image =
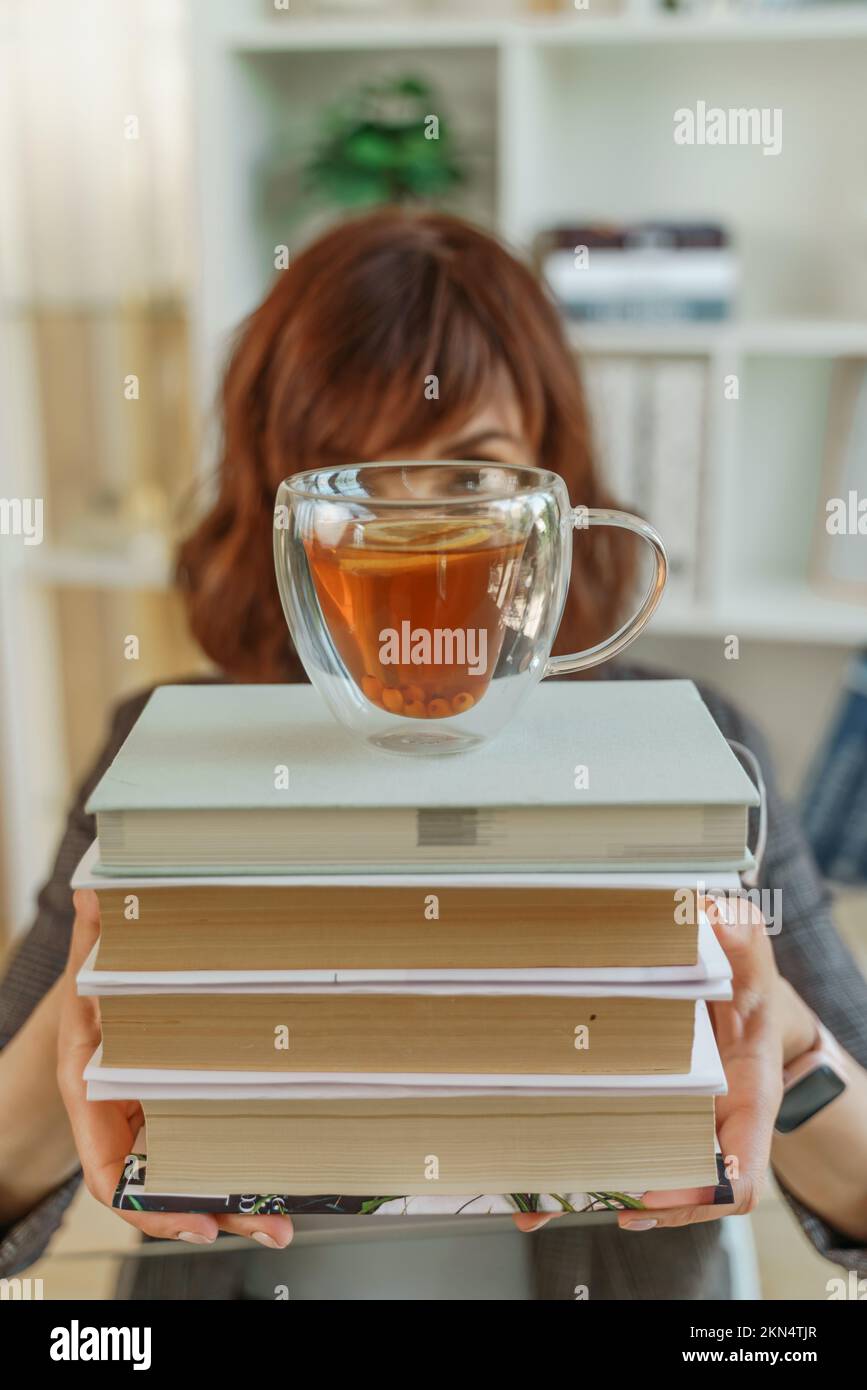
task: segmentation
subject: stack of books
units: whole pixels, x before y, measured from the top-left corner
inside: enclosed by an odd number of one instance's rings
[[[570,1210],[629,1205],[642,1190],[717,1185],[714,1097],[726,1088],[706,1003],[731,997],[730,968],[696,901],[703,890],[731,891],[746,863],[747,813],[756,793],[690,681],[543,685],[498,740],[458,758],[404,759],[371,749],[340,729],[310,687],[170,686],[157,691],[90,800],[99,834],[72,882],[97,890],[101,913],[101,939],[79,975],[79,991],[99,997],[103,1044],[85,1072],[91,1100],[140,1100],[146,1126],[121,1180],[115,1204],[142,1209],[337,1212]]]
[[[698,320],[722,320],[732,312],[739,281],[739,262],[725,227],[717,224],[651,221],[635,224],[580,224],[556,227],[539,235],[536,249],[542,275],[567,317],[596,322],[633,322],[651,324]]]

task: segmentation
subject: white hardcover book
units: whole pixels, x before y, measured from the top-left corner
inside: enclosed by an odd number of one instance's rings
[[[711,867],[734,871],[752,863],[745,846],[748,810],[758,796],[691,681],[677,680],[546,682],[499,737],[464,759],[393,759],[353,738],[332,719],[311,687],[257,685],[167,686],[157,689],[86,806],[96,814],[102,855],[96,871],[113,880],[130,876],[341,873],[454,871],[473,872],[666,871],[697,876]],[[593,785],[576,796],[571,772],[578,750],[594,769]],[[278,764],[291,768],[288,790],[274,787],[273,769]]]

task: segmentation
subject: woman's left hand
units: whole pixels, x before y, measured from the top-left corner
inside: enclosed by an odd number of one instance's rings
[[[713,1205],[713,1189],[647,1192],[643,1198],[644,1211],[631,1210],[617,1215],[621,1229],[635,1231],[682,1226],[750,1212],[756,1207],[766,1178],[774,1126],[782,1095],[783,1041],[779,1012],[780,982],[762,914],[747,898],[729,898],[724,900],[708,899],[704,905],[709,921],[730,962],[733,974],[733,999],[729,1002],[710,1002],[709,1008],[728,1086],[727,1094],[716,1099],[717,1135],[734,1194],[734,1204]]]
[[[655,1228],[676,1227],[750,1212],[756,1207],[766,1178],[774,1125],[782,1094],[783,1038],[779,1015],[782,986],[761,912],[747,898],[706,899],[702,905],[732,967],[732,1002],[710,1002],[709,1008],[728,1086],[727,1094],[716,1099],[717,1135],[734,1194],[734,1203],[713,1205],[714,1188],[646,1192],[642,1199],[644,1210],[633,1209],[618,1214],[618,1225],[626,1231],[647,1231]],[[538,1230],[553,1218],[549,1214],[521,1214],[512,1218],[525,1233]]]

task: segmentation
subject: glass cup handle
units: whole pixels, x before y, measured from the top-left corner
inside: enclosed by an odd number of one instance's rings
[[[613,657],[630,644],[646,625],[658,605],[665,585],[668,565],[664,544],[656,530],[646,522],[628,513],[616,510],[574,507],[568,516],[574,530],[583,530],[590,526],[612,526],[631,531],[647,542],[654,552],[655,571],[638,610],[613,634],[601,642],[581,652],[549,657],[542,678],[585,670]]]

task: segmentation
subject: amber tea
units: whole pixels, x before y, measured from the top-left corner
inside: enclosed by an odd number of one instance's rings
[[[434,719],[466,712],[482,699],[496,667],[505,634],[505,619],[514,598],[525,542],[482,521],[371,521],[363,527],[350,526],[334,545],[314,536],[305,545],[317,595],[334,644],[353,679],[369,701],[399,716]]]

